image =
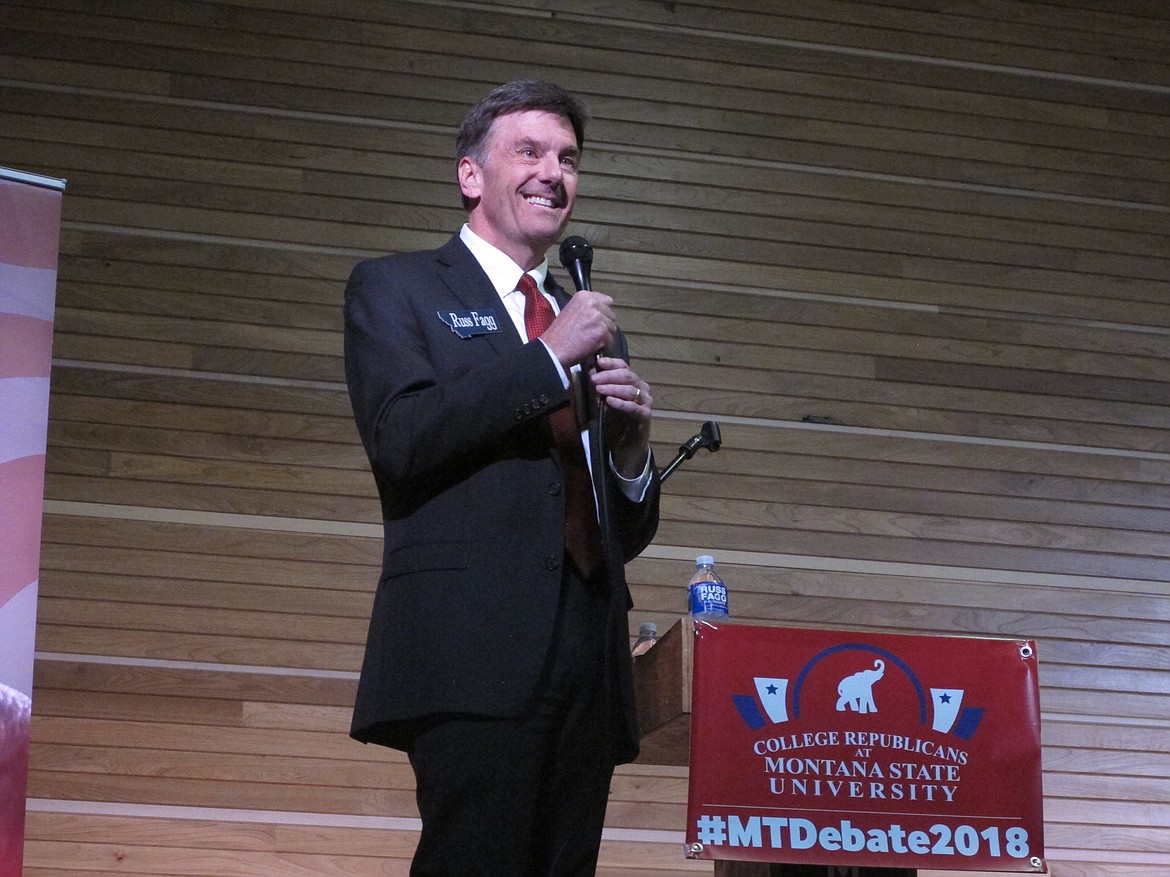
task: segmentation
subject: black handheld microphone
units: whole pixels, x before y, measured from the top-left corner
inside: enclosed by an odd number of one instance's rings
[[[593,259],[593,251],[591,245],[583,236],[570,236],[561,243],[559,250],[560,261],[565,270],[569,273],[573,280],[576,291],[589,290],[591,286],[590,271]]]
[[[588,290],[591,284],[590,273],[593,257],[592,247],[583,236],[570,236],[561,243],[559,253],[561,264],[571,277],[577,291]],[[586,393],[580,380],[574,380],[574,386],[579,398],[578,409],[579,415],[589,416],[596,410],[600,425],[604,406],[598,406],[596,398],[590,393]]]
[[[572,278],[577,291],[591,289],[590,272],[593,256],[592,247],[584,237],[578,236],[570,236],[563,241],[560,247],[559,253],[561,264]]]

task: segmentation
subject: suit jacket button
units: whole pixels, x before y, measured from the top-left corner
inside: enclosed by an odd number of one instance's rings
[[[539,403],[543,406],[548,404],[550,400],[547,394],[542,394],[539,398]]]
[[[548,492],[550,496],[556,496],[560,495],[562,488],[562,484],[559,482],[550,482],[548,486]]]
[[[560,567],[560,562],[558,558],[550,556],[545,559],[545,568],[551,571],[554,571]]]

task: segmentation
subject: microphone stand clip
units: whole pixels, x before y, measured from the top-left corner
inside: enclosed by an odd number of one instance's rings
[[[708,421],[703,424],[700,432],[694,436],[681,446],[679,455],[660,473],[660,481],[664,482],[684,460],[690,460],[700,448],[706,448],[712,453],[717,452],[721,446],[721,437],[719,425],[714,421]]]

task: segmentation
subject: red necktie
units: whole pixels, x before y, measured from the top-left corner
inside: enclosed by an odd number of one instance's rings
[[[552,411],[549,420],[561,459],[566,493],[565,537],[566,549],[582,573],[588,578],[601,563],[601,538],[591,478],[583,449],[573,402],[573,394],[570,390],[570,402]],[[524,273],[517,288],[525,295],[525,328],[530,341],[535,340],[549,328],[555,316],[552,307],[540,291],[534,278]]]

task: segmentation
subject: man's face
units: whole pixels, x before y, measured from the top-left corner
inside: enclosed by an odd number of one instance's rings
[[[549,112],[533,110],[500,116],[493,123],[488,136],[485,161],[481,164],[469,157],[462,158],[457,169],[463,194],[478,201],[469,215],[470,229],[512,257],[525,271],[539,264],[549,246],[558,239],[570,217],[576,193],[579,152],[573,127],[567,118]]]

